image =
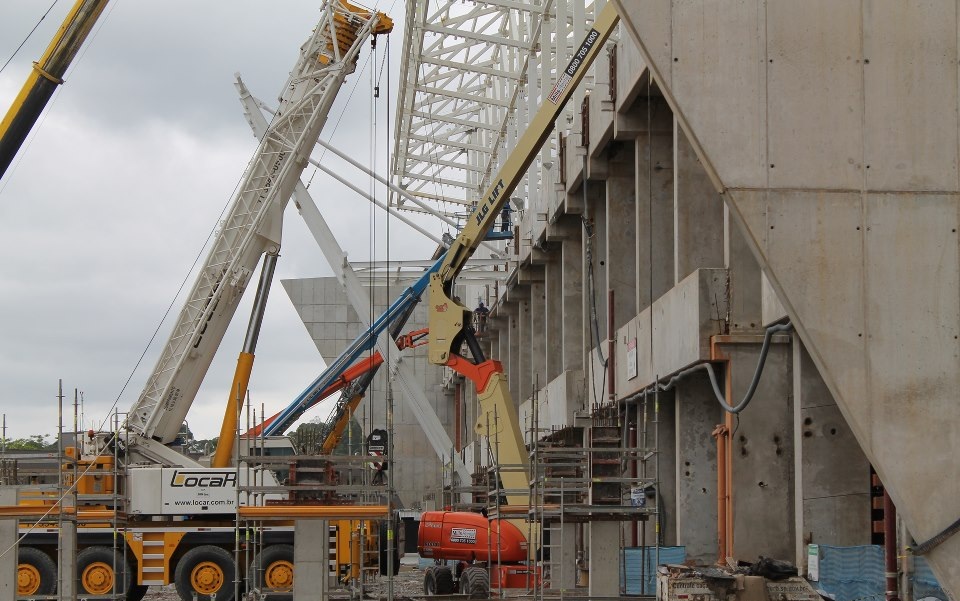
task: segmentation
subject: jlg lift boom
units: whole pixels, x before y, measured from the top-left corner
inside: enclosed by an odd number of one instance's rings
[[[547,138],[557,117],[582,79],[619,20],[613,4],[607,4],[546,97],[524,133],[483,195],[465,227],[453,242],[440,268],[431,278],[429,289],[429,337],[428,356],[431,363],[448,366],[475,383],[479,405],[476,433],[484,436],[488,424],[497,431],[496,465],[527,466],[527,455],[520,429],[517,410],[510,395],[507,380],[500,362],[485,359],[470,325],[471,310],[452,299],[452,289],[456,278],[490,229]],[[439,560],[458,560],[459,592],[485,595],[490,584],[483,569],[466,564],[467,558],[489,564],[501,559],[492,573],[496,585],[503,587],[523,586],[528,577],[525,571],[507,563],[526,558],[526,543],[520,530],[505,521],[493,520],[487,531],[487,520],[474,514],[454,512],[426,512],[422,515],[418,545],[421,555]],[[500,476],[500,485],[507,490],[507,503],[521,505],[529,504],[529,492],[529,469],[504,471]],[[441,566],[425,571],[425,591],[440,594],[452,593],[455,580],[448,567]],[[464,343],[469,347],[472,360],[459,354]],[[489,558],[487,537],[493,542],[493,556]]]

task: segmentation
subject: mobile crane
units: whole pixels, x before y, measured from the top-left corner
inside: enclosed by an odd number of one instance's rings
[[[109,0],[77,0],[39,61],[35,62],[29,76],[0,123],[0,179],[4,175],[57,87],[65,82],[63,78],[67,69],[105,8]]]
[[[279,252],[283,210],[308,160],[343,80],[354,71],[358,55],[369,36],[390,33],[393,23],[385,14],[361,8],[343,0],[327,0],[321,8],[320,21],[305,44],[281,94],[279,107],[245,173],[232,204],[147,384],[119,433],[89,433],[81,451],[71,450],[83,473],[75,483],[80,494],[98,492],[101,498],[119,492],[128,522],[122,546],[111,545],[112,530],[104,527],[79,528],[76,561],[79,593],[101,598],[118,594],[134,600],[142,598],[148,586],[175,583],[183,601],[232,600],[235,592],[234,542],[238,484],[243,484],[246,470],[222,467],[208,468],[167,446],[173,443],[260,257],[267,255],[260,291],[268,289],[272,263]],[[56,543],[56,528],[36,528],[21,541],[18,562],[18,596],[48,595],[54,592],[58,575],[52,558]],[[265,590],[292,590],[292,528],[275,527],[265,535],[263,549],[248,565],[263,566],[247,574],[252,586]],[[253,350],[266,293],[257,301],[228,405],[226,421],[235,420],[253,364]],[[269,470],[257,469],[264,484],[272,480]],[[113,466],[121,482],[104,475]]]
[[[529,491],[529,471],[525,445],[519,427],[517,410],[511,397],[502,363],[485,358],[470,325],[471,310],[453,299],[452,289],[456,278],[490,229],[552,130],[552,125],[620,19],[611,2],[598,14],[592,27],[534,116],[529,125],[480,199],[467,224],[451,245],[438,271],[431,276],[429,288],[429,332],[428,357],[431,363],[449,367],[472,381],[476,387],[479,407],[475,429],[478,435],[485,435],[487,424],[494,424],[497,431],[496,464],[525,466],[523,470],[507,471],[498,476],[510,505],[529,505],[529,495],[514,491]],[[491,585],[497,588],[513,588],[525,585],[537,572],[522,563],[530,556],[527,542],[519,528],[507,521],[467,512],[432,511],[422,514],[417,545],[421,556],[436,559],[439,565],[425,569],[424,589],[427,594],[446,594],[454,592],[486,596]],[[440,563],[448,560],[458,561],[455,571]],[[460,354],[465,343],[473,359]],[[489,579],[483,565],[491,567]]]

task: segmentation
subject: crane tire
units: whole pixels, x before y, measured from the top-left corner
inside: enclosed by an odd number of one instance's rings
[[[112,599],[114,595],[126,595],[130,587],[131,575],[123,556],[121,552],[116,552],[113,548],[104,546],[91,546],[80,551],[76,558],[77,588],[78,594],[87,598],[104,599]]]
[[[489,598],[490,586],[490,580],[487,571],[483,568],[476,566],[471,566],[464,569],[460,578],[460,593],[466,595],[471,598],[484,599]]]
[[[57,567],[53,560],[44,552],[34,547],[21,546],[18,551],[17,586],[17,596],[51,595],[56,591],[57,573]]]
[[[455,592],[454,577],[451,568],[444,566],[440,566],[435,569],[436,587],[436,594],[441,595],[447,595]]]
[[[126,601],[140,601],[144,598],[147,593],[149,588],[148,585],[131,585],[127,591],[126,597]]]
[[[278,544],[268,546],[260,551],[248,567],[247,580],[250,588],[260,590],[260,599],[268,599],[272,601],[292,601],[293,595],[293,583],[294,549],[292,545]]]
[[[217,601],[232,601],[234,594],[235,569],[233,557],[225,549],[212,545],[202,545],[190,550],[178,561],[175,572],[175,580],[177,592],[183,601],[192,601],[196,592],[196,601],[209,601],[211,594],[215,592]]]

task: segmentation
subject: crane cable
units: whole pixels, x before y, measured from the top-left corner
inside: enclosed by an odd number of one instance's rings
[[[42,22],[49,14],[59,1],[60,0],[54,0],[43,15],[40,18],[30,31],[0,68],[0,73],[2,73],[12,61],[36,31]]]

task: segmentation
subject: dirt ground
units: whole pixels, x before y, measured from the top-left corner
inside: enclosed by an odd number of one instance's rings
[[[411,566],[402,565],[399,573],[394,579],[394,596],[398,599],[422,594],[422,581],[423,575],[422,571]],[[364,586],[364,599],[370,599],[387,598],[387,577],[376,576]],[[162,588],[152,587],[143,601],[181,601],[173,584]],[[337,599],[347,599],[351,596],[349,590],[343,588],[331,589],[331,596]]]

